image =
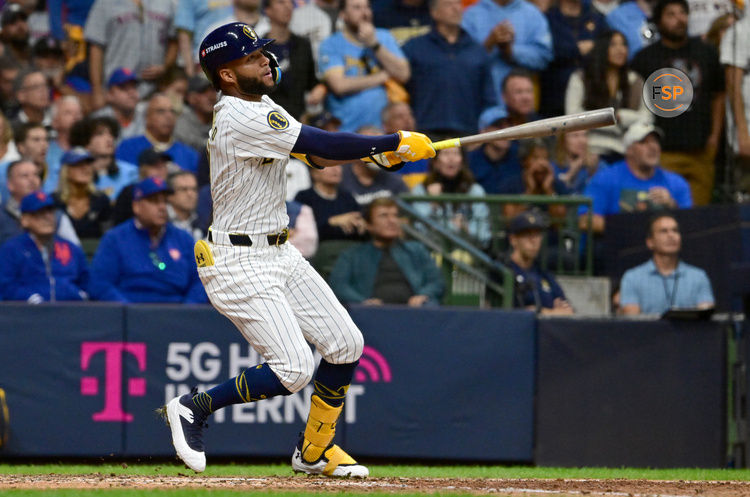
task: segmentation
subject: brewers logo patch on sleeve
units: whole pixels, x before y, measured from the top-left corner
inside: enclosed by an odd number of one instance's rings
[[[283,130],[289,127],[289,121],[280,112],[276,111],[271,111],[267,116],[267,121],[270,127],[277,130]]]

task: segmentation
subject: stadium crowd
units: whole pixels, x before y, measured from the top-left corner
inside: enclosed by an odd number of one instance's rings
[[[538,267],[539,233],[555,229],[546,220],[579,215],[580,229],[603,233],[607,214],[627,211],[676,209],[746,199],[750,192],[750,20],[740,0],[459,0],[0,0],[0,299],[31,302],[90,299],[129,302],[207,302],[197,277],[191,242],[205,236],[212,220],[209,163],[205,146],[218,96],[197,64],[200,41],[214,28],[235,20],[250,24],[260,37],[276,39],[268,48],[279,60],[284,76],[271,98],[304,123],[325,129],[384,135],[400,129],[424,132],[434,140],[509,127],[547,117],[610,106],[616,111],[617,125],[525,142],[493,141],[471,149],[445,149],[434,157],[389,173],[363,161],[318,172],[291,158],[287,171],[287,206],[293,243],[331,282],[341,301],[437,306],[445,289],[438,269],[422,243],[402,241],[395,204],[378,200],[408,192],[420,195],[583,195],[593,198],[592,213],[552,203],[539,213],[522,204],[505,204],[509,244],[503,260],[533,286],[522,287],[518,307],[541,307],[564,314],[573,312],[552,275]],[[486,204],[422,201],[413,205],[417,211],[486,250],[495,234]],[[643,82],[655,69],[674,66],[689,75],[695,92],[689,110],[675,119],[652,115],[642,97]],[[666,282],[680,272],[675,264],[655,264],[651,269]],[[626,308],[633,313],[632,273],[628,278]],[[700,304],[712,301],[710,284],[701,286]],[[678,253],[669,240],[655,244],[657,250]]]

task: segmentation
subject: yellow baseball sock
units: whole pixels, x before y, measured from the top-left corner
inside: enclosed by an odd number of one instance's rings
[[[335,429],[337,420],[343,408],[343,404],[337,407],[334,407],[328,404],[317,395],[313,394],[311,397],[311,407],[304,434],[304,439],[301,452],[304,460],[311,463],[317,461],[321,456],[325,450],[331,443],[335,435]]]

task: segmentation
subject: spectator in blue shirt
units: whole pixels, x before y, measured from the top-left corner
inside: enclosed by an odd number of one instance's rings
[[[536,210],[523,212],[512,218],[509,224],[509,240],[512,250],[506,262],[515,274],[514,307],[528,309],[542,314],[553,315],[572,315],[574,311],[565,296],[563,291],[552,274],[544,270],[539,266],[538,259],[544,237],[544,233],[548,227],[548,223],[544,214]]]
[[[133,193],[136,183],[141,180],[150,177],[157,177],[166,181],[171,169],[176,169],[173,163],[170,155],[164,152],[157,152],[154,148],[149,148],[142,151],[138,157],[138,176],[135,181],[123,187],[116,199],[114,206],[114,211],[112,220],[114,225],[120,224],[133,216],[132,204],[133,200]]]
[[[146,112],[145,134],[123,140],[116,149],[115,158],[134,164],[138,162],[139,154],[144,150],[152,147],[169,154],[174,162],[181,168],[197,174],[199,156],[197,152],[188,145],[174,140],[174,132],[176,124],[176,113],[170,98],[164,94],[156,93],[150,98]]]
[[[368,0],[343,0],[340,18],[343,22],[342,31],[333,34],[321,43],[319,54],[319,73],[329,88],[326,104],[331,113],[342,121],[341,130],[352,132],[364,125],[381,125],[381,112],[387,103],[386,82],[406,83],[410,76],[409,64],[393,36],[385,29],[375,28],[372,22],[372,12]]]
[[[198,53],[201,42],[212,26],[230,16],[233,12],[231,0],[216,0],[208,1],[202,0],[178,0],[174,21],[174,25],[177,31],[179,50],[185,65],[186,72],[190,77],[199,72]]]
[[[649,314],[661,314],[669,309],[682,308],[704,309],[714,307],[714,299],[709,278],[703,270],[679,260],[679,255],[681,248],[681,237],[677,221],[670,213],[658,214],[649,221],[646,244],[653,255],[650,260],[625,272],[622,279],[620,289],[620,305],[621,313],[626,315]]]
[[[606,16],[606,21],[610,28],[623,34],[627,38],[628,52],[628,60],[631,60],[640,49],[652,43],[658,39],[658,32],[656,27],[653,23],[649,21],[652,15],[653,5],[656,1],[648,0],[635,0],[624,2]]]
[[[535,109],[535,91],[532,73],[524,69],[517,69],[510,70],[502,82],[501,89],[502,96],[510,125],[513,126],[524,124],[540,118]]]
[[[585,190],[585,195],[590,196],[593,202],[593,232],[602,233],[605,228],[605,216],[621,212],[663,209],[688,208],[693,206],[689,185],[681,176],[665,170],[659,166],[661,153],[660,140],[663,136],[662,130],[650,124],[639,122],[630,127],[625,134],[624,143],[626,150],[625,160],[597,172]],[[582,229],[587,229],[587,206],[579,208],[580,222]]]
[[[461,136],[476,133],[480,114],[486,109],[497,104],[489,67],[490,60],[484,48],[478,43],[461,27],[462,13],[461,0],[430,0],[430,14],[433,20],[433,27],[430,32],[412,39],[402,47],[412,67],[411,77],[407,85],[419,130],[429,135]]]
[[[575,131],[565,131],[556,136],[553,165],[556,179],[563,183],[571,194],[582,195],[586,186],[597,171],[606,167],[606,163],[600,160],[597,155],[589,152],[587,130],[579,130]]]
[[[467,157],[470,169],[477,183],[481,185],[486,194],[497,194],[518,193],[513,191],[516,185],[521,183],[521,174],[522,170],[520,161],[518,157],[518,143],[514,141],[502,140],[495,140],[486,143],[469,153]],[[490,123],[481,123],[480,132],[486,132],[503,129],[510,126],[506,112],[502,111],[495,120]]]
[[[38,168],[33,162],[21,159],[10,163],[7,169],[7,184],[9,192],[7,199],[0,208],[0,245],[7,240],[22,233],[20,204],[23,198],[33,192],[40,189],[41,180]],[[57,235],[79,246],[80,241],[69,217],[59,209],[56,209],[55,214],[57,230]]]
[[[25,301],[36,304],[47,301],[86,300],[89,274],[84,253],[78,246],[56,235],[55,202],[50,196],[41,191],[35,191],[24,197],[21,203],[21,220],[25,233],[12,238],[0,247],[0,294],[3,300]]]
[[[164,180],[152,176],[135,184],[133,202],[134,218],[114,227],[103,237],[92,262],[92,276],[90,288],[92,299],[123,302],[203,303],[208,301],[198,276],[193,251],[194,241],[190,234],[168,222],[166,195],[171,191]]]
[[[465,11],[462,22],[464,29],[476,39],[488,52],[492,60],[491,65],[492,77],[498,103],[502,102],[501,87],[503,81],[510,70],[518,66],[533,71],[543,70],[553,58],[552,40],[547,19],[535,5],[524,0],[480,0]]]

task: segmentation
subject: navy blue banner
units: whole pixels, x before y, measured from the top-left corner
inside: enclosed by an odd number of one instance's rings
[[[346,426],[347,444],[353,453],[364,456],[400,457],[461,460],[531,461],[533,456],[533,403],[534,389],[535,315],[530,312],[515,312],[444,309],[383,309],[360,307],[351,310],[352,317],[364,332],[370,351],[366,350],[360,365],[362,394],[357,398],[356,421]]]
[[[0,453],[29,456],[67,455],[82,456],[118,453],[122,445],[123,431],[121,398],[119,391],[122,384],[122,367],[116,367],[116,357],[123,358],[127,366],[131,360],[119,350],[130,345],[123,344],[123,327],[124,307],[117,305],[77,305],[61,306],[4,304],[0,306],[0,386],[6,390],[10,414],[10,434],[8,446]]]
[[[221,382],[262,361],[230,322],[208,306],[190,306],[6,305],[0,314],[0,385],[6,389],[11,413],[11,443],[0,454],[9,456],[78,455],[172,456],[173,452],[168,428],[155,412],[164,402],[197,386],[204,389]],[[352,316],[365,335],[366,347],[345,404],[337,442],[358,456],[408,457],[530,462],[533,454],[534,314],[524,312],[354,307]],[[307,417],[312,386],[297,394],[223,409],[211,417],[206,435],[207,456],[289,457]]]
[[[715,322],[551,319],[538,321],[539,353],[536,444],[535,462],[541,465],[558,466],[721,467],[725,464],[726,446],[726,324]]]

